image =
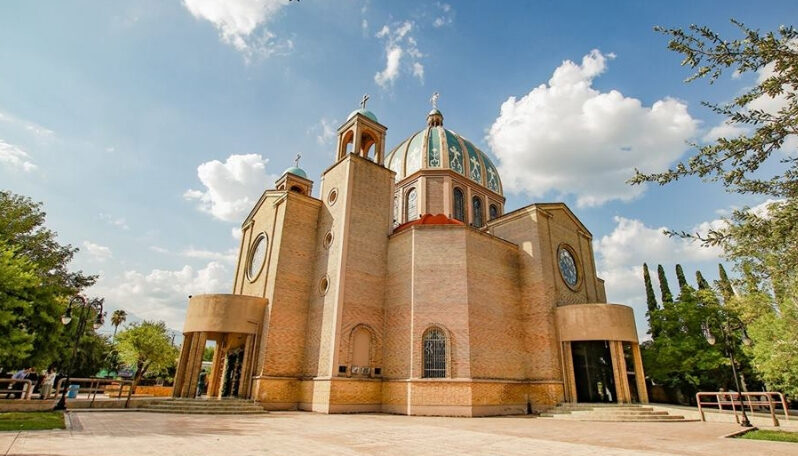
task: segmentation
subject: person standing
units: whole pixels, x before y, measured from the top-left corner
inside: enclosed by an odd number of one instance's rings
[[[52,391],[56,377],[56,373],[54,369],[50,368],[44,373],[42,382],[41,386],[40,397],[43,401],[44,400],[48,399]]]

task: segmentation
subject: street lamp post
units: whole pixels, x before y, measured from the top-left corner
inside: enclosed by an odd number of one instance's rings
[[[745,410],[745,405],[743,401],[743,396],[739,379],[734,355],[735,351],[735,347],[733,335],[735,331],[741,331],[741,340],[744,345],[750,346],[752,342],[748,336],[743,323],[737,318],[729,315],[725,315],[725,321],[721,323],[721,331],[723,338],[724,348],[730,360],[734,380],[738,394],[742,416],[740,423],[742,427],[752,427]],[[716,341],[715,337],[709,330],[709,326],[704,323],[703,328],[704,335],[707,341],[711,345],[715,345]]]
[[[92,309],[96,311],[97,315],[93,325],[95,330],[102,326],[103,322],[103,299],[94,299],[88,301],[84,296],[76,295],[71,299],[67,308],[64,314],[61,318],[61,322],[66,326],[73,320],[72,316],[73,310],[79,313],[76,334],[74,342],[72,355],[61,396],[57,404],[55,405],[54,410],[66,410],[66,394],[68,389],[78,350],[80,339],[85,329],[87,317],[89,313],[84,309]]]

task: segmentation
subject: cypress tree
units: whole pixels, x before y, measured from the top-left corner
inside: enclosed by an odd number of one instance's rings
[[[653,338],[658,336],[659,332],[659,326],[658,317],[655,313],[659,308],[651,280],[649,269],[645,262],[643,265],[643,272],[646,292],[647,300],[647,309],[648,307],[647,315],[649,323],[650,332]]]
[[[643,273],[647,299],[647,307],[649,312],[652,312],[660,308],[656,299],[655,294],[651,280],[649,269],[645,262],[643,265]]]
[[[664,269],[662,265],[658,265],[658,276],[662,298],[663,306],[664,308],[665,303],[673,303],[673,296],[670,290],[665,273]]]
[[[729,302],[730,298],[735,294],[730,281],[724,268],[722,264],[719,264],[719,279],[718,283],[725,303]]]
[[[705,279],[700,271],[696,271],[696,278],[699,290],[706,290],[710,289],[710,285],[709,284]]]
[[[682,266],[678,263],[676,266],[676,272],[678,283],[681,291],[682,290],[688,286],[684,273]]]

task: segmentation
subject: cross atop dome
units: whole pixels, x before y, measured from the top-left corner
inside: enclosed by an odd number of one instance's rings
[[[427,117],[427,122],[428,126],[442,126],[443,122],[443,117],[442,113],[438,110],[438,101],[440,97],[439,92],[435,91],[432,95],[429,100],[431,104],[433,109],[429,113]]]
[[[366,107],[366,103],[370,98],[368,94],[364,94],[360,103],[361,109],[365,109]]]
[[[439,92],[435,91],[437,92],[434,92],[429,100],[433,108],[433,110],[437,110],[439,108],[438,107],[437,103],[440,96]]]

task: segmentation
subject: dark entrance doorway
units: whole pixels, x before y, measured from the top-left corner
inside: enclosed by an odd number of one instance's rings
[[[224,374],[224,380],[222,392],[222,397],[237,397],[239,391],[241,371],[243,356],[243,349],[239,349],[234,351],[229,352],[226,359],[226,368]]]
[[[609,344],[607,341],[576,341],[571,343],[574,371],[578,402],[613,402],[617,401]]]

